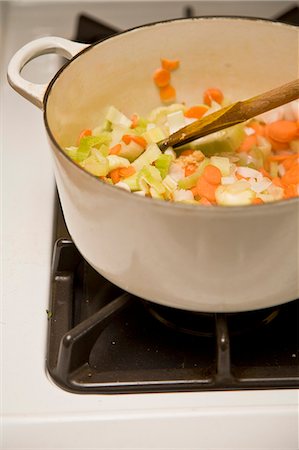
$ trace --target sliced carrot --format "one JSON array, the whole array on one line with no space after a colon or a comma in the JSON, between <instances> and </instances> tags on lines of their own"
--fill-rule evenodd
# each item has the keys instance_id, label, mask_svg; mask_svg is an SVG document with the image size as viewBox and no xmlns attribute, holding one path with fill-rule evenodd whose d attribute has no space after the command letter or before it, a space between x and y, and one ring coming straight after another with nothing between
<instances>
[{"instance_id":1,"label":"sliced carrot","mask_svg":"<svg viewBox=\"0 0 299 450\"><path fill-rule=\"evenodd\" d=\"M180 61L178 60L172 60L164 58L161 58L161 62L162 68L167 70L170 71L176 70L179 66L180 65Z\"/></svg>"},{"instance_id":2,"label":"sliced carrot","mask_svg":"<svg viewBox=\"0 0 299 450\"><path fill-rule=\"evenodd\" d=\"M120 169L118 168L113 170L109 173L109 175L110 177L114 184L115 184L121 180L120 171Z\"/></svg>"},{"instance_id":3,"label":"sliced carrot","mask_svg":"<svg viewBox=\"0 0 299 450\"><path fill-rule=\"evenodd\" d=\"M294 165L298 163L299 162L295 160L297 159L299 155L294 155L297 157L293 158L295 157L290 157L284 160L282 163L285 169L288 170Z\"/></svg>"},{"instance_id":4,"label":"sliced carrot","mask_svg":"<svg viewBox=\"0 0 299 450\"><path fill-rule=\"evenodd\" d=\"M248 126L254 130L256 134L256 135L263 136L264 136L265 132L265 126L258 122L252 121Z\"/></svg>"},{"instance_id":5,"label":"sliced carrot","mask_svg":"<svg viewBox=\"0 0 299 450\"><path fill-rule=\"evenodd\" d=\"M221 172L218 167L211 165L207 165L204 170L203 175L204 177L210 184L215 185L219 185L221 182L222 175Z\"/></svg>"},{"instance_id":6,"label":"sliced carrot","mask_svg":"<svg viewBox=\"0 0 299 450\"><path fill-rule=\"evenodd\" d=\"M197 168L196 164L188 164L185 168L185 177L187 177L195 172Z\"/></svg>"},{"instance_id":7,"label":"sliced carrot","mask_svg":"<svg viewBox=\"0 0 299 450\"><path fill-rule=\"evenodd\" d=\"M119 169L119 173L120 177L126 178L130 176L135 174L136 171L134 167L132 166L128 166L130 167L124 167Z\"/></svg>"},{"instance_id":8,"label":"sliced carrot","mask_svg":"<svg viewBox=\"0 0 299 450\"><path fill-rule=\"evenodd\" d=\"M138 124L139 118L137 114L132 114L131 118L130 118L132 122L131 127L132 128L136 128L136 127Z\"/></svg>"},{"instance_id":9,"label":"sliced carrot","mask_svg":"<svg viewBox=\"0 0 299 450\"><path fill-rule=\"evenodd\" d=\"M163 68L157 68L153 75L153 79L156 85L157 86L161 88L162 87L164 87L168 85L170 81L170 71Z\"/></svg>"},{"instance_id":10,"label":"sliced carrot","mask_svg":"<svg viewBox=\"0 0 299 450\"><path fill-rule=\"evenodd\" d=\"M171 85L169 84L161 88L160 89L160 99L164 102L170 102L175 100L176 96L176 91L174 87Z\"/></svg>"},{"instance_id":11,"label":"sliced carrot","mask_svg":"<svg viewBox=\"0 0 299 450\"><path fill-rule=\"evenodd\" d=\"M185 111L184 116L188 118L200 119L207 111L209 109L208 106L204 105L196 105L198 106L193 106L189 108L189 109Z\"/></svg>"},{"instance_id":12,"label":"sliced carrot","mask_svg":"<svg viewBox=\"0 0 299 450\"><path fill-rule=\"evenodd\" d=\"M284 190L284 198L290 198L297 197L298 195L297 190L297 186L295 184L291 184L287 186L286 186Z\"/></svg>"},{"instance_id":13,"label":"sliced carrot","mask_svg":"<svg viewBox=\"0 0 299 450\"><path fill-rule=\"evenodd\" d=\"M263 200L260 198L257 197L253 199L252 204L256 204L254 205L260 204L264 204Z\"/></svg>"},{"instance_id":14,"label":"sliced carrot","mask_svg":"<svg viewBox=\"0 0 299 450\"><path fill-rule=\"evenodd\" d=\"M208 182L206 178L202 175L198 180L196 185L198 193L201 197L205 197L206 198L211 202L215 201L216 200L215 195L215 193L217 186Z\"/></svg>"},{"instance_id":15,"label":"sliced carrot","mask_svg":"<svg viewBox=\"0 0 299 450\"><path fill-rule=\"evenodd\" d=\"M78 144L79 144L81 139L86 136L91 136L92 134L92 130L90 129L84 129L79 135L78 140Z\"/></svg>"},{"instance_id":16,"label":"sliced carrot","mask_svg":"<svg viewBox=\"0 0 299 450\"><path fill-rule=\"evenodd\" d=\"M283 184L280 178L281 177L275 177L272 179L272 183L276 186L281 187L283 188Z\"/></svg>"},{"instance_id":17,"label":"sliced carrot","mask_svg":"<svg viewBox=\"0 0 299 450\"><path fill-rule=\"evenodd\" d=\"M211 106L212 102L213 101L218 102L216 103L221 104L224 98L223 94L221 90L217 88L210 88L206 90L205 90L203 94L203 100L206 105Z\"/></svg>"},{"instance_id":18,"label":"sliced carrot","mask_svg":"<svg viewBox=\"0 0 299 450\"><path fill-rule=\"evenodd\" d=\"M110 148L109 150L109 154L112 155L116 155L120 153L121 149L121 144L116 144L116 145Z\"/></svg>"},{"instance_id":19,"label":"sliced carrot","mask_svg":"<svg viewBox=\"0 0 299 450\"><path fill-rule=\"evenodd\" d=\"M237 152L249 152L252 148L252 147L256 145L257 141L257 135L255 134L247 136L246 136L244 140L240 146L237 150Z\"/></svg>"},{"instance_id":20,"label":"sliced carrot","mask_svg":"<svg viewBox=\"0 0 299 450\"><path fill-rule=\"evenodd\" d=\"M133 141L134 142L141 146L141 147L146 148L147 144L147 142L144 138L140 136L130 135L127 134L122 136L122 140L125 144L129 145L128 144Z\"/></svg>"},{"instance_id":21,"label":"sliced carrot","mask_svg":"<svg viewBox=\"0 0 299 450\"><path fill-rule=\"evenodd\" d=\"M190 189L193 194L194 197L198 196L198 194L197 187L195 186Z\"/></svg>"},{"instance_id":22,"label":"sliced carrot","mask_svg":"<svg viewBox=\"0 0 299 450\"><path fill-rule=\"evenodd\" d=\"M190 149L186 149L188 150L184 150L181 154L181 156L188 156L194 153L194 150Z\"/></svg>"},{"instance_id":23,"label":"sliced carrot","mask_svg":"<svg viewBox=\"0 0 299 450\"><path fill-rule=\"evenodd\" d=\"M203 197L199 200L199 204L209 206L213 205L212 204L207 198Z\"/></svg>"},{"instance_id":24,"label":"sliced carrot","mask_svg":"<svg viewBox=\"0 0 299 450\"><path fill-rule=\"evenodd\" d=\"M280 121L273 122L267 125L267 128L268 136L276 142L285 143L289 142L295 138L297 133L297 126L296 122L284 120L278 120Z\"/></svg>"},{"instance_id":25,"label":"sliced carrot","mask_svg":"<svg viewBox=\"0 0 299 450\"><path fill-rule=\"evenodd\" d=\"M285 175L281 178L283 184L287 185L290 184L295 184L299 183L299 165L297 164L295 165L293 165L290 169L286 171Z\"/></svg>"}]
</instances>

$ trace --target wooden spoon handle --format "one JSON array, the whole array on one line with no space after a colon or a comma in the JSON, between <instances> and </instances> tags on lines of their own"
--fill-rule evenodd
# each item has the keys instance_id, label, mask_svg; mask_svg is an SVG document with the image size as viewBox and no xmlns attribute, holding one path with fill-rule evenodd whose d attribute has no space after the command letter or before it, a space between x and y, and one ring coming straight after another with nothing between
<instances>
[{"instance_id":1,"label":"wooden spoon handle","mask_svg":"<svg viewBox=\"0 0 299 450\"><path fill-rule=\"evenodd\" d=\"M182 128L168 137L168 138L157 143L162 151L169 147L175 147L183 145L196 139L245 121L270 110L299 98L299 78L284 85L243 101L239 101L217 111L198 120L187 126Z\"/></svg>"}]
</instances>

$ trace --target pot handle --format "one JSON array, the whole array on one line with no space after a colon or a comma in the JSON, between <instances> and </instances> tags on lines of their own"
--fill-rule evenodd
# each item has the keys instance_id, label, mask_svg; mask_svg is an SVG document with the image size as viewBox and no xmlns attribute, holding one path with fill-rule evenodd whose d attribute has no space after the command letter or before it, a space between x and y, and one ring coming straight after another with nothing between
<instances>
[{"instance_id":1,"label":"pot handle","mask_svg":"<svg viewBox=\"0 0 299 450\"><path fill-rule=\"evenodd\" d=\"M41 109L43 109L43 100L48 84L41 84L33 83L25 79L21 76L21 72L25 65L36 57L46 54L52 53L56 53L68 59L72 59L77 54L90 45L88 44L82 44L59 37L43 37L30 42L25 45L15 53L9 63L7 75L9 84L22 96Z\"/></svg>"}]
</instances>

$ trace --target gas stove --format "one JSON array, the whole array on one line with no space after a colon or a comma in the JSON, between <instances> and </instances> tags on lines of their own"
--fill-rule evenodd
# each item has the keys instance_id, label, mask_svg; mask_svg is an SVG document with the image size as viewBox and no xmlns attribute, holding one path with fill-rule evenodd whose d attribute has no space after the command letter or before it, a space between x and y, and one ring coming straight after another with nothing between
<instances>
[{"instance_id":1,"label":"gas stove","mask_svg":"<svg viewBox=\"0 0 299 450\"><path fill-rule=\"evenodd\" d=\"M122 291L105 280L84 261L72 242L65 227L56 192L51 159L43 126L41 112L14 93L5 81L5 71L1 71L3 137L2 141L3 181L3 304L1 321L2 351L2 449L45 448L83 449L94 448L183 449L216 448L245 449L298 449L298 300L277 308L238 315L192 314L153 305ZM46 35L55 35L89 43L121 30L145 23L177 17L197 15L231 15L256 16L298 23L298 4L291 2L141 2L95 2L85 3L65 2L0 2L3 69L16 50L32 39ZM47 82L62 63L59 57L48 55L28 65L23 73L33 82Z\"/></svg>"}]
</instances>

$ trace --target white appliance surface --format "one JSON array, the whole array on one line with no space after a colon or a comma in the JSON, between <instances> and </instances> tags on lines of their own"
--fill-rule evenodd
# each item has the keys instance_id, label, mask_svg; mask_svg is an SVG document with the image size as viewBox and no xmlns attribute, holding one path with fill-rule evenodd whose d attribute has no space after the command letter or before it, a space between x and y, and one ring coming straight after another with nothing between
<instances>
[{"instance_id":1,"label":"white appliance surface","mask_svg":"<svg viewBox=\"0 0 299 450\"><path fill-rule=\"evenodd\" d=\"M55 189L51 158L43 125L42 112L12 90L6 80L6 70L9 59L22 45L38 37L52 35L73 38L77 13L84 12L124 29L143 23L181 16L183 2L110 2L9 1L0 3L1 110L2 228L2 312L0 321L2 350L1 355L1 449L254 449L298 449L298 390L280 390L127 395L81 395L68 393L55 385L46 373L45 364L47 321L46 311L49 301L50 267L52 254ZM221 1L216 2L185 2L184 5L193 5L196 15L229 14L271 17L288 9L294 2ZM33 82L48 82L59 66L59 57L48 55L31 62L23 72Z\"/></svg>"}]
</instances>

